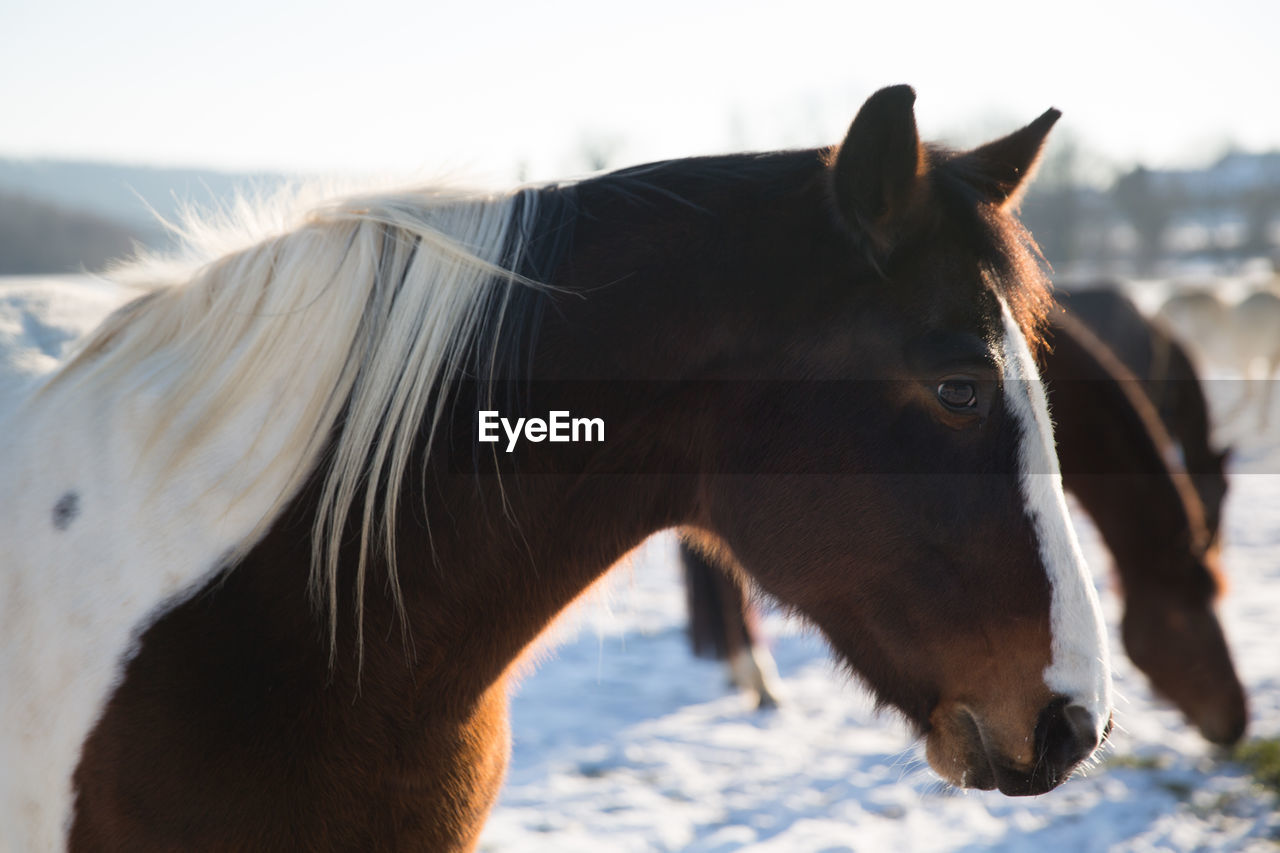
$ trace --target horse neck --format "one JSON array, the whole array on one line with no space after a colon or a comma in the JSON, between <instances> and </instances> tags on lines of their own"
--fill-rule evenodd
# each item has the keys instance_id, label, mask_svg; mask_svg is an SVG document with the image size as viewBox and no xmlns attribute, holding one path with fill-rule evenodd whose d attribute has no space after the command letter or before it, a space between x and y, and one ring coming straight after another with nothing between
<instances>
[{"instance_id":1,"label":"horse neck","mask_svg":"<svg viewBox=\"0 0 1280 853\"><path fill-rule=\"evenodd\" d=\"M654 532L683 522L690 512L689 492L658 476L582 478L542 474L531 485L508 477L502 486L465 475L451 475L426 507L432 520L429 537L416 521L408 525L418 534L401 539L400 582L404 592L408 642L412 648L428 652L432 681L450 687L456 697L476 696L498 681L555 619L629 551ZM404 659L386 661L393 667L403 667ZM365 626L366 638L374 635L375 626ZM394 619L395 613L383 607L385 619Z\"/></svg>"},{"instance_id":2,"label":"horse neck","mask_svg":"<svg viewBox=\"0 0 1280 853\"><path fill-rule=\"evenodd\" d=\"M1211 446L1211 429L1208 419L1208 404L1198 376L1185 349L1173 337L1166 336L1168 349L1167 381L1176 385L1177 415L1176 437L1182 446L1188 470L1197 474L1218 472L1220 467L1216 455Z\"/></svg>"},{"instance_id":3,"label":"horse neck","mask_svg":"<svg viewBox=\"0 0 1280 853\"><path fill-rule=\"evenodd\" d=\"M724 410L697 380L714 374L740 340L750 340L751 316L778 317L752 303L775 295L741 285L762 262L753 253L771 251L771 262L784 266L814 255L830 225L823 190L819 152L794 152L748 163L749 180L733 183L718 161L660 168L637 177L609 178L576 186L561 202L576 211L571 252L557 263L546 290L506 315L500 339L531 342L524 362L498 365L510 382L460 388L448 430L433 446L425 505L430 532L414 517L404 520L402 576L415 643L443 647L464 644L456 659L468 660L466 675L478 686L500 675L559 613L645 537L671 526L701 523L700 472L707 471L718 429L727 421ZM484 408L508 418L541 417L557 410L604 421L605 442L580 444L518 443L509 455L505 443L477 445L478 410ZM795 206L775 198L776 229L793 228L779 243L794 247L794 259L744 239L736 252L732 241L749 227L740 210L765 206L742 203L751 193L778 193L788 187ZM409 495L400 505L423 507L423 495ZM718 242L721 250L711 259L706 246Z\"/></svg>"},{"instance_id":4,"label":"horse neck","mask_svg":"<svg viewBox=\"0 0 1280 853\"><path fill-rule=\"evenodd\" d=\"M1138 391L1132 377L1084 327L1068 318L1060 318L1056 327L1053 354L1046 360L1044 376L1050 383L1064 487L1074 494L1090 515L1114 556L1117 570L1127 590L1146 585L1187 582L1204 573L1196 549L1204 540L1203 517L1186 473L1172 469L1167 454L1170 441L1149 402Z\"/></svg>"},{"instance_id":5,"label":"horse neck","mask_svg":"<svg viewBox=\"0 0 1280 853\"><path fill-rule=\"evenodd\" d=\"M669 527L700 522L699 483L714 438L718 407L687 380L702 377L742 310L731 286L751 257L700 261L710 234L728 229L714 180L679 183L679 176L648 175L625 189L590 183L573 188L567 203L577 210L572 249L549 278L552 290L524 294L507 308L497 342L523 342L514 362L505 352L494 366L503 382L460 383L445 427L426 460L410 460L407 471L428 470L426 493L403 494L397 538L399 574L412 645L438 651L435 678L455 679L454 696L473 695L500 677L556 616L649 535ZM510 453L504 428L496 444L477 442L480 410L493 411L513 425L519 418L547 418L553 410L604 421L605 441L575 444L518 441ZM657 203L669 193L681 194L681 203ZM366 638L383 626L369 625Z\"/></svg>"}]
</instances>

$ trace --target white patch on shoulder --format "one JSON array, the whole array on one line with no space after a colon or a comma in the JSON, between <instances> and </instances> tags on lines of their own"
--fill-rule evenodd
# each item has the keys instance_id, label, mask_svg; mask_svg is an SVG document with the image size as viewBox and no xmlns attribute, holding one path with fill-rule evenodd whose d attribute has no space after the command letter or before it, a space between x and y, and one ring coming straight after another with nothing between
<instances>
[{"instance_id":1,"label":"white patch on shoulder","mask_svg":"<svg viewBox=\"0 0 1280 853\"><path fill-rule=\"evenodd\" d=\"M0 851L54 850L64 848L73 806L71 780L85 737L97 722L142 631L167 610L204 585L226 555L254 530L285 484L279 476L252 477L285 452L290 420L272 429L279 414L302 407L292 383L282 383L230 419L202 445L202 451L169 469L147 461L144 449L153 401L144 394L124 405L105 388L52 387L42 398L7 394L0 408L0 641ZM245 437L257 435L256 445L246 456Z\"/></svg>"},{"instance_id":2,"label":"white patch on shoulder","mask_svg":"<svg viewBox=\"0 0 1280 853\"><path fill-rule=\"evenodd\" d=\"M65 367L56 368L68 336L36 322L52 300L38 287L15 301L0 287L0 737L0 850L43 850L61 847L73 804L71 781L84 742L114 690L140 631L253 545L304 482L327 444L332 446L312 539L316 591L327 593L331 631L336 623L338 547L353 507L364 498L383 502L382 519L396 519L399 488L421 425L432 434L450 395L432 392L457 379L491 308L517 288L541 285L505 274L499 266L520 229L513 219L516 194L490 195L439 188L326 200L286 193L275 203L243 206L225 230L193 222L189 258L145 260L124 275L146 287L145 294L106 320ZM364 515L362 540L393 553L394 524ZM392 596L399 598L393 563L387 561ZM521 209L533 221L535 194Z\"/></svg>"},{"instance_id":3,"label":"white patch on shoulder","mask_svg":"<svg viewBox=\"0 0 1280 853\"><path fill-rule=\"evenodd\" d=\"M1052 662L1043 675L1048 688L1092 712L1100 740L1112 708L1108 642L1099 600L1068 514L1045 393L1030 348L1006 305L1002 301L1005 398L1010 415L1021 427L1022 437L1019 455L1019 473L1028 515L1032 522L1051 587Z\"/></svg>"}]
</instances>

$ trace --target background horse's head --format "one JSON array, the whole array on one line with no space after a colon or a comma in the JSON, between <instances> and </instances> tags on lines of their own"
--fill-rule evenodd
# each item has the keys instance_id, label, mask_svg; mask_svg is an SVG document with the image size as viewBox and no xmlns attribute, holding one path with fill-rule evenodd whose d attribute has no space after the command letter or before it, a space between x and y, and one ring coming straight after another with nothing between
<instances>
[{"instance_id":1,"label":"background horse's head","mask_svg":"<svg viewBox=\"0 0 1280 853\"><path fill-rule=\"evenodd\" d=\"M1146 674L1155 690L1174 704L1209 742L1231 746L1243 737L1248 724L1248 701L1224 633L1217 606L1226 586L1221 561L1221 534L1222 509L1228 486L1226 468L1232 449L1217 451L1206 448L1198 457L1199 468L1188 476L1194 488L1183 491L1193 531L1189 537L1172 526L1163 533L1168 541L1161 547L1144 549L1142 556L1152 565L1121 572L1126 594L1121 634L1128 657Z\"/></svg>"},{"instance_id":2,"label":"background horse's head","mask_svg":"<svg viewBox=\"0 0 1280 853\"><path fill-rule=\"evenodd\" d=\"M705 526L727 545L741 565L770 593L811 617L884 705L900 709L926 736L929 763L948 782L1016 794L1038 794L1056 786L1099 745L1110 720L1107 648L1097 601L1066 514L1045 400L1032 358L1048 296L1033 244L1009 212L1058 113L1050 111L1022 130L966 153L953 152L918 141L911 89L899 86L876 93L858 113L842 146L830 152L820 181L827 209L752 236L775 251L744 265L735 284L741 300L769 310L743 338L749 371L738 354L737 374L788 380L735 384L715 466L741 476L710 477L705 487Z\"/></svg>"},{"instance_id":3,"label":"background horse's head","mask_svg":"<svg viewBox=\"0 0 1280 853\"><path fill-rule=\"evenodd\" d=\"M1212 548L1198 557L1189 557L1174 565L1163 565L1144 576L1124 577L1126 602L1122 625L1122 636L1128 657L1147 675L1156 691L1174 703L1208 741L1231 746L1242 738L1248 722L1248 705L1215 607L1223 586L1217 550Z\"/></svg>"}]
</instances>

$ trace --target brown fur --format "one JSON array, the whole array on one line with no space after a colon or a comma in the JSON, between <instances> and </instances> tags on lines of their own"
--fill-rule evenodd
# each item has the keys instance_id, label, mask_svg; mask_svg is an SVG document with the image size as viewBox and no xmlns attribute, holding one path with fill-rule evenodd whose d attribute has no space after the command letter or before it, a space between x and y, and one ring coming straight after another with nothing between
<instances>
[{"instance_id":1,"label":"brown fur","mask_svg":"<svg viewBox=\"0 0 1280 853\"><path fill-rule=\"evenodd\" d=\"M1112 554L1127 599L1122 634L1130 658L1211 742L1231 744L1242 736L1247 724L1247 702L1213 605L1223 586L1216 548L1209 546L1210 532L1193 481L1167 453L1171 440L1143 392L1148 386L1137 381L1116 356L1075 317L1058 313L1051 324L1053 348L1044 355L1043 375L1051 384L1053 411L1065 488L1072 491L1097 524ZM718 610L742 601L723 593L724 598L691 596L691 608ZM716 565L729 566L733 557L721 546L703 546L703 550ZM969 723L939 708L935 725L967 727ZM689 618L705 633L713 628L695 609ZM725 618L716 624L734 632L742 622ZM959 756L945 755L939 761L959 760ZM712 594L721 588L704 584Z\"/></svg>"},{"instance_id":2,"label":"brown fur","mask_svg":"<svg viewBox=\"0 0 1280 853\"><path fill-rule=\"evenodd\" d=\"M683 568L690 622L688 632L692 650L696 656L717 660L731 660L754 642L754 612L743 586L741 572L723 570L706 558L683 537L679 547L680 560Z\"/></svg>"},{"instance_id":3,"label":"brown fur","mask_svg":"<svg viewBox=\"0 0 1280 853\"><path fill-rule=\"evenodd\" d=\"M1211 445L1212 431L1207 400L1197 371L1187 350L1165 323L1147 318L1114 284L1098 283L1087 288L1057 295L1058 301L1097 336L1133 376L1144 394L1154 406L1169 436L1178 445L1204 511L1205 522L1212 543L1220 542L1222 509L1228 486L1226 466L1230 456L1230 450L1217 450Z\"/></svg>"},{"instance_id":4,"label":"brown fur","mask_svg":"<svg viewBox=\"0 0 1280 853\"><path fill-rule=\"evenodd\" d=\"M1001 784L1002 790L1029 783L1043 757L1043 745L1025 732L1025 720L1037 718L1054 698L1042 684L1040 690L1011 690L1012 683L1048 653L1045 634L1039 625L1028 623L1019 628L1015 626L1005 637L1015 641L1003 647L999 655L991 655L989 638L974 634L961 634L951 639L956 646L948 652L952 659L965 659L975 663L975 668L966 674L967 690L956 694L956 698L940 703L931 714L931 724L940 729L953 732L951 737L932 740L927 744L927 753L933 766L958 765L969 776L963 781L971 787L988 788ZM982 748L1000 760L981 762L974 753ZM990 702L991 696L1018 696L1014 701ZM971 736L978 734L976 744Z\"/></svg>"}]
</instances>

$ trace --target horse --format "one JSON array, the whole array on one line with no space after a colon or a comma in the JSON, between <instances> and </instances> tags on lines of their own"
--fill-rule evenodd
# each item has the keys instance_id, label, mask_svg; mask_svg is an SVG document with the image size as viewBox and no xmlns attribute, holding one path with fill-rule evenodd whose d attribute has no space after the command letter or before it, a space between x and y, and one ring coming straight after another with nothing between
<instances>
[{"instance_id":1,"label":"horse","mask_svg":"<svg viewBox=\"0 0 1280 853\"><path fill-rule=\"evenodd\" d=\"M1229 302L1213 289L1190 289L1171 295L1158 310L1157 319L1167 323L1197 350L1206 361L1238 372L1243 380L1240 395L1224 412L1223 421L1235 421L1244 415L1253 403L1258 407L1258 429L1266 430L1270 404L1270 378L1277 362L1274 340L1280 319L1280 298L1266 291L1251 294L1235 303ZM1263 380L1263 400L1257 400L1255 379Z\"/></svg>"},{"instance_id":2,"label":"horse","mask_svg":"<svg viewBox=\"0 0 1280 853\"><path fill-rule=\"evenodd\" d=\"M1215 546L1219 543L1223 504L1228 488L1226 471L1231 455L1230 447L1218 450L1213 447L1208 402L1193 360L1179 339L1162 319L1148 319L1114 282L1101 282L1089 287L1055 292L1055 299L1097 336L1139 382L1143 391L1155 407L1165 428L1176 444L1184 467L1190 474L1203 508L1210 539Z\"/></svg>"},{"instance_id":3,"label":"horse","mask_svg":"<svg viewBox=\"0 0 1280 853\"><path fill-rule=\"evenodd\" d=\"M0 422L4 597L0 622L0 831L13 849L473 849L501 785L509 749L507 683L545 627L635 545L658 530L683 526L723 542L762 588L814 621L852 672L921 733L930 763L948 783L1018 795L1043 794L1065 781L1111 731L1110 675L1101 611L1067 515L1048 413L1034 361L1050 297L1032 240L1011 213L1058 111L968 152L920 142L910 86L872 94L837 147L663 161L582 180L487 194L435 188L314 200L233 217L228 231L195 228L188 259L145 259L119 277L151 289L107 319L73 357L23 398ZM589 427L566 442L556 423L576 411Z\"/></svg>"},{"instance_id":4,"label":"horse","mask_svg":"<svg viewBox=\"0 0 1280 853\"><path fill-rule=\"evenodd\" d=\"M1042 355L1041 376L1049 385L1064 485L1093 519L1111 553L1126 601L1121 633L1129 657L1148 678L1157 693L1169 699L1210 743L1229 745L1239 742L1248 724L1247 701L1214 607L1224 587L1211 527L1186 470L1167 452L1173 441L1132 374L1075 312L1075 298L1069 311L1054 311L1050 326L1052 347ZM752 629L747 577L721 548L716 562L682 538L679 557L686 576L693 651L730 661L733 683L757 696L761 708L772 707L779 690L770 677L770 659Z\"/></svg>"},{"instance_id":5,"label":"horse","mask_svg":"<svg viewBox=\"0 0 1280 853\"><path fill-rule=\"evenodd\" d=\"M1244 408L1253 397L1252 390L1256 383L1262 390L1257 402L1257 429L1265 432L1269 425L1273 399L1273 379L1280 364L1280 294L1268 289L1251 292L1233 306L1230 313L1231 332L1237 359L1246 380L1246 392L1239 405Z\"/></svg>"},{"instance_id":6,"label":"horse","mask_svg":"<svg viewBox=\"0 0 1280 853\"><path fill-rule=\"evenodd\" d=\"M1177 292L1167 298L1156 313L1157 319L1171 327L1182 340L1190 342L1206 360L1234 365L1234 346L1229 338L1230 318L1230 307L1214 289L1198 286Z\"/></svg>"}]
</instances>

